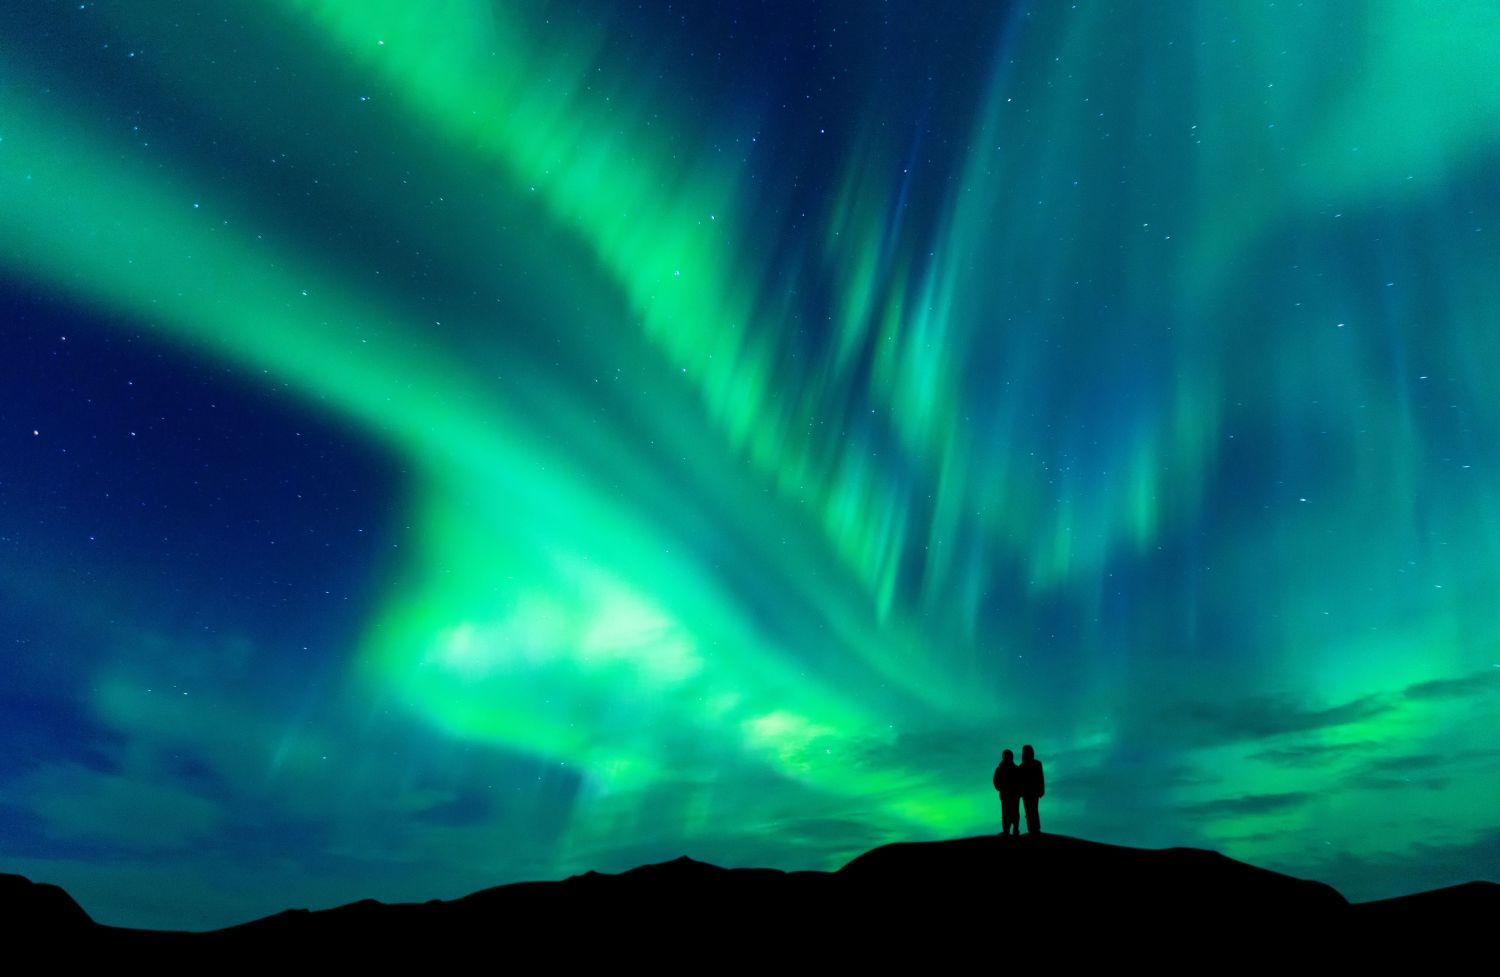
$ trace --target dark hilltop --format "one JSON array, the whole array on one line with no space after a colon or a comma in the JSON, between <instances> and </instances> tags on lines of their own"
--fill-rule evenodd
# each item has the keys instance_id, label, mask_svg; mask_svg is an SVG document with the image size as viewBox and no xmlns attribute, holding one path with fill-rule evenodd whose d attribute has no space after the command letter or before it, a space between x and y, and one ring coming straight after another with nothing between
<instances>
[{"instance_id":1,"label":"dark hilltop","mask_svg":"<svg viewBox=\"0 0 1500 977\"><path fill-rule=\"evenodd\" d=\"M516 883L449 901L390 905L368 900L324 911L292 910L206 934L135 930L98 925L62 888L0 874L0 927L12 951L53 949L64 959L144 960L201 964L252 960L377 961L480 952L505 965L612 960L671 967L724 967L754 961L911 963L948 960L1013 961L1052 966L1119 959L1121 953L1186 964L1295 953L1328 961L1412 955L1464 957L1481 949L1500 914L1500 885L1485 881L1379 902L1352 904L1327 884L1285 876L1200 849L1147 850L1100 844L1053 834L884 845L860 855L835 872L725 869L685 857L612 875L591 872L561 881Z\"/></svg>"}]
</instances>

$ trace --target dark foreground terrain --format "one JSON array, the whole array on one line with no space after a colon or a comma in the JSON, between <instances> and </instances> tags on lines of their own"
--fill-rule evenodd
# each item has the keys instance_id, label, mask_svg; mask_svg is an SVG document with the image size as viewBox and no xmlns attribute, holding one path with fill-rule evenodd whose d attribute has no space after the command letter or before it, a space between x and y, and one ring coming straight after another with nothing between
<instances>
[{"instance_id":1,"label":"dark foreground terrain","mask_svg":"<svg viewBox=\"0 0 1500 977\"><path fill-rule=\"evenodd\" d=\"M752 962L912 964L973 961L988 968L1021 961L1069 970L1074 962L1232 966L1246 960L1327 961L1453 958L1487 952L1500 916L1500 884L1481 882L1386 901L1352 905L1328 885L1280 875L1198 849L1141 850L1045 835L889 845L871 850L832 873L720 868L684 858L612 875L589 873L557 882L518 883L485 890L451 901L388 905L369 900L325 911L293 910L207 934L119 929L96 924L62 889L0 874L0 935L10 954L46 953L57 962L85 959L200 965L279 961L286 965L456 961L478 955L498 966L614 962L680 969L736 970Z\"/></svg>"}]
</instances>

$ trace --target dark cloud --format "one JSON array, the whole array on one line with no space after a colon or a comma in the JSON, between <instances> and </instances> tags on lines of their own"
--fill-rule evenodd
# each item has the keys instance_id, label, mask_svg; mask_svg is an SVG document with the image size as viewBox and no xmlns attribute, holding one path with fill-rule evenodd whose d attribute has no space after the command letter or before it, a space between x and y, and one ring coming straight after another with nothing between
<instances>
[{"instance_id":1,"label":"dark cloud","mask_svg":"<svg viewBox=\"0 0 1500 977\"><path fill-rule=\"evenodd\" d=\"M493 798L490 792L479 790L462 791L449 799L412 813L413 820L437 824L457 826L483 823L494 816Z\"/></svg>"},{"instance_id":2,"label":"dark cloud","mask_svg":"<svg viewBox=\"0 0 1500 977\"><path fill-rule=\"evenodd\" d=\"M1500 756L1500 749L1471 749L1445 753L1421 753L1382 756L1369 760L1342 781L1348 787L1378 790L1440 789L1450 784L1471 778L1492 776L1489 766Z\"/></svg>"},{"instance_id":3,"label":"dark cloud","mask_svg":"<svg viewBox=\"0 0 1500 977\"><path fill-rule=\"evenodd\" d=\"M1401 694L1402 699L1420 701L1443 700L1482 695L1494 691L1500 691L1500 668L1490 668L1454 678L1425 681L1408 686Z\"/></svg>"},{"instance_id":4,"label":"dark cloud","mask_svg":"<svg viewBox=\"0 0 1500 977\"><path fill-rule=\"evenodd\" d=\"M1416 789L1438 790L1453 782L1453 778L1442 776L1405 777L1381 774L1370 770L1352 775L1342 781L1345 787L1371 790L1392 791L1400 791Z\"/></svg>"},{"instance_id":5,"label":"dark cloud","mask_svg":"<svg viewBox=\"0 0 1500 977\"><path fill-rule=\"evenodd\" d=\"M779 825L777 833L782 840L796 846L817 849L831 848L841 850L849 848L863 850L883 844L888 840L887 833L865 821L843 818L829 817L825 818L807 818L789 821Z\"/></svg>"},{"instance_id":6,"label":"dark cloud","mask_svg":"<svg viewBox=\"0 0 1500 977\"><path fill-rule=\"evenodd\" d=\"M1298 791L1281 793L1244 795L1194 804L1178 809L1183 816L1192 820L1200 820L1224 816L1254 815L1272 813L1302 804L1317 797L1318 793L1310 791Z\"/></svg>"},{"instance_id":7,"label":"dark cloud","mask_svg":"<svg viewBox=\"0 0 1500 977\"><path fill-rule=\"evenodd\" d=\"M1352 756L1384 748L1380 743L1367 740L1355 742L1331 744L1314 742L1300 743L1288 746L1265 749L1249 755L1248 759L1288 766L1321 766Z\"/></svg>"},{"instance_id":8,"label":"dark cloud","mask_svg":"<svg viewBox=\"0 0 1500 977\"><path fill-rule=\"evenodd\" d=\"M1173 748L1191 748L1333 729L1378 718L1409 702L1439 701L1476 697L1500 691L1500 669L1491 668L1462 676L1418 682L1394 693L1370 693L1333 706L1311 707L1289 696L1259 696L1233 701L1189 700L1165 707L1151 717L1151 728ZM1251 755L1251 759L1302 766L1317 766L1379 745L1366 741L1347 744L1306 743L1270 748Z\"/></svg>"},{"instance_id":9,"label":"dark cloud","mask_svg":"<svg viewBox=\"0 0 1500 977\"><path fill-rule=\"evenodd\" d=\"M1407 773L1418 770L1427 770L1454 762L1455 757L1447 755L1427 754L1418 755L1384 756L1369 760L1365 765L1366 771L1374 773Z\"/></svg>"},{"instance_id":10,"label":"dark cloud","mask_svg":"<svg viewBox=\"0 0 1500 977\"><path fill-rule=\"evenodd\" d=\"M226 820L226 808L183 787L144 758L142 763L123 770L103 772L74 764L50 764L5 786L9 794L44 825L47 834L58 839L106 844L121 852L162 852L191 850L211 839Z\"/></svg>"},{"instance_id":11,"label":"dark cloud","mask_svg":"<svg viewBox=\"0 0 1500 977\"><path fill-rule=\"evenodd\" d=\"M1162 745L1174 748L1202 747L1246 740L1262 739L1284 734L1334 728L1371 719L1390 711L1393 707L1383 696L1366 695L1336 706L1321 708L1309 708L1300 702L1284 696L1263 696L1234 701L1207 702L1203 701L1187 702L1162 710L1159 728L1169 739Z\"/></svg>"}]
</instances>

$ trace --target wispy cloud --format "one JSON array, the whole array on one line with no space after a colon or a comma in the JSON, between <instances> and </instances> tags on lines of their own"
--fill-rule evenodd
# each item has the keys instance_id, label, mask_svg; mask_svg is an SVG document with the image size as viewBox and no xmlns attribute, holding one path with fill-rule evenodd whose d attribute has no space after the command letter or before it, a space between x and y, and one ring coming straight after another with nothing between
<instances>
[{"instance_id":1,"label":"wispy cloud","mask_svg":"<svg viewBox=\"0 0 1500 977\"><path fill-rule=\"evenodd\" d=\"M1355 756L1384 748L1381 744L1370 740L1342 743L1307 742L1261 750L1249 755L1247 759L1288 766L1305 767L1324 766Z\"/></svg>"},{"instance_id":2,"label":"wispy cloud","mask_svg":"<svg viewBox=\"0 0 1500 977\"><path fill-rule=\"evenodd\" d=\"M1263 696L1231 701L1190 701L1162 710L1161 719L1174 747L1210 746L1246 740L1258 740L1284 734L1334 728L1372 719L1391 711L1394 706L1383 696L1372 693L1335 706L1313 707L1285 696Z\"/></svg>"},{"instance_id":3,"label":"wispy cloud","mask_svg":"<svg viewBox=\"0 0 1500 977\"><path fill-rule=\"evenodd\" d=\"M1425 681L1408 686L1401 694L1402 699L1419 701L1440 700L1478 696L1500 691L1500 668L1492 668L1473 672L1460 677Z\"/></svg>"},{"instance_id":4,"label":"wispy cloud","mask_svg":"<svg viewBox=\"0 0 1500 977\"><path fill-rule=\"evenodd\" d=\"M1277 812L1300 805L1318 796L1315 792L1307 791L1243 795L1188 805L1179 809L1182 815L1190 819L1199 820L1219 817L1267 814Z\"/></svg>"}]
</instances>

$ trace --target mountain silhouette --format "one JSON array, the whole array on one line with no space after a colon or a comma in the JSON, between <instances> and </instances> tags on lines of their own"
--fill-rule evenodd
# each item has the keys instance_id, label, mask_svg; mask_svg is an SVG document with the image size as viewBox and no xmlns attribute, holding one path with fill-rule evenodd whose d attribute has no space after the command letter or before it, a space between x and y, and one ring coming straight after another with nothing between
<instances>
[{"instance_id":1,"label":"mountain silhouette","mask_svg":"<svg viewBox=\"0 0 1500 977\"><path fill-rule=\"evenodd\" d=\"M32 932L86 932L95 927L91 918L67 892L58 886L34 882L22 876L0 873L0 930L21 934Z\"/></svg>"},{"instance_id":2,"label":"mountain silhouette","mask_svg":"<svg viewBox=\"0 0 1500 977\"><path fill-rule=\"evenodd\" d=\"M1049 834L889 844L862 854L834 872L726 869L684 857L615 874L587 873L556 882L524 882L486 889L455 900L391 905L367 900L323 911L291 910L206 934L134 930L97 925L61 888L0 875L0 933L10 931L9 947L65 947L72 958L126 959L138 952L155 961L206 964L253 960L378 962L476 952L501 963L616 962L721 968L756 961L910 963L948 960L1023 961L1038 965L1135 959L1226 962L1238 957L1270 958L1295 950L1305 959L1345 960L1421 951L1426 959L1480 947L1500 911L1500 884L1480 882L1372 903L1351 904L1329 885L1271 872L1199 849L1143 850Z\"/></svg>"}]
</instances>

